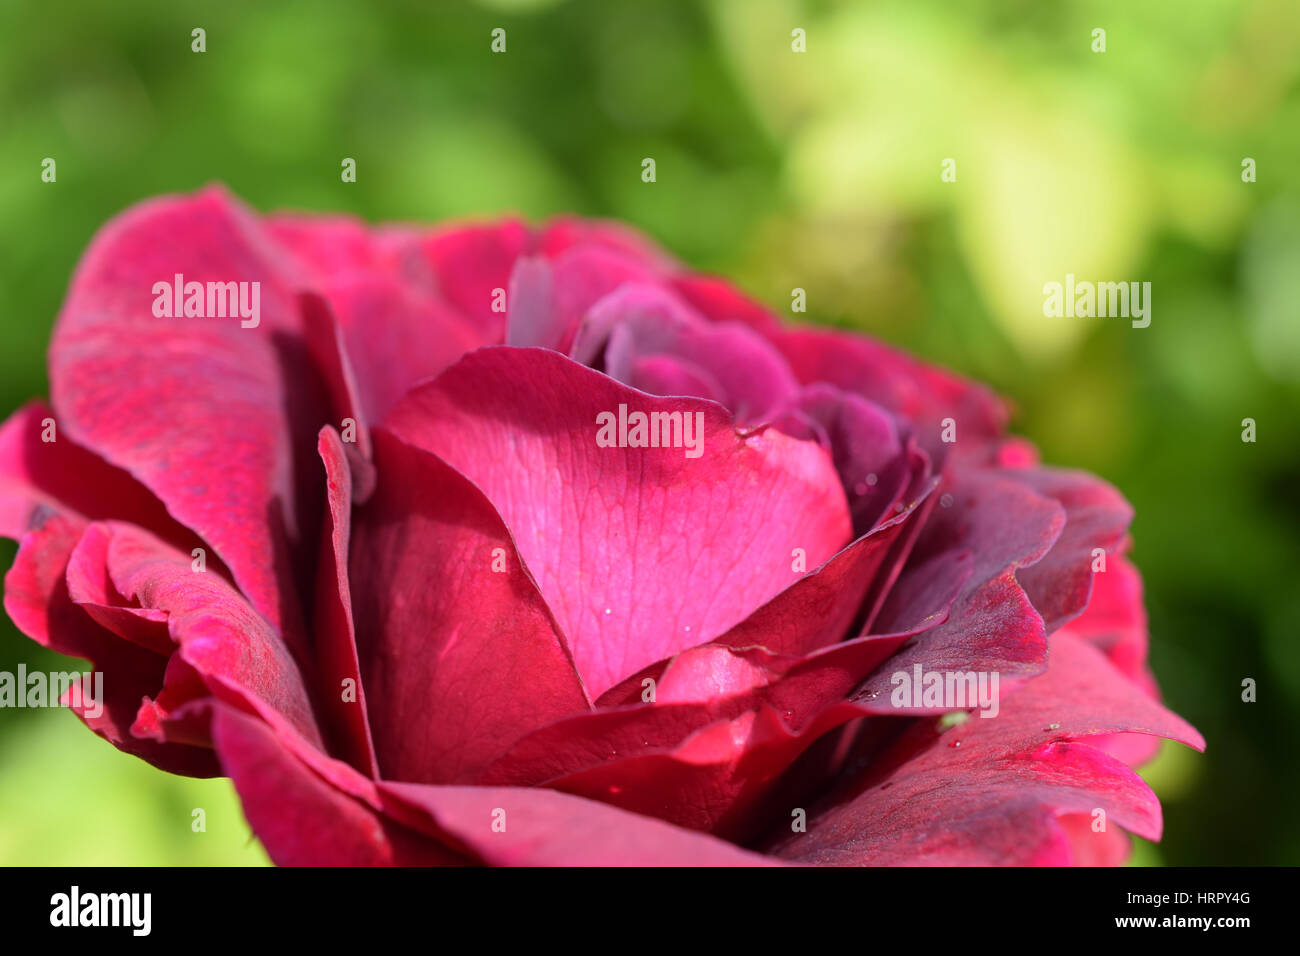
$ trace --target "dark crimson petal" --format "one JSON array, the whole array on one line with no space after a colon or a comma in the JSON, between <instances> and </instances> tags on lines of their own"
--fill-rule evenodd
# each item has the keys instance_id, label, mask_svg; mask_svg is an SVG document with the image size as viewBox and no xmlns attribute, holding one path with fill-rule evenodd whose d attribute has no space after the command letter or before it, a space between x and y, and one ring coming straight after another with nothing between
<instances>
[{"instance_id":1,"label":"dark crimson petal","mask_svg":"<svg viewBox=\"0 0 1300 956\"><path fill-rule=\"evenodd\" d=\"M820 723L803 733L787 728L776 711L766 705L707 725L667 752L647 750L602 765L592 761L588 767L549 781L546 786L574 795L600 800L633 813L657 816L678 826L740 840L753 823L749 815L780 775L819 735L853 716L848 704L841 713L829 708L819 714Z\"/></svg>"},{"instance_id":2,"label":"dark crimson petal","mask_svg":"<svg viewBox=\"0 0 1300 956\"><path fill-rule=\"evenodd\" d=\"M1122 555L1109 556L1105 572L1094 574L1092 591L1088 605L1082 614L1065 625L1060 631L1088 642L1103 652L1111 663L1153 699L1160 700L1159 690L1147 664L1148 632L1142 593L1142 581L1135 567ZM1160 740L1146 735L1125 734L1095 739L1092 743L1131 766L1139 766L1154 758L1160 747Z\"/></svg>"},{"instance_id":3,"label":"dark crimson petal","mask_svg":"<svg viewBox=\"0 0 1300 956\"><path fill-rule=\"evenodd\" d=\"M66 579L67 564L86 526L80 519L47 512L44 522L23 536L15 562L4 580L4 608L18 628L38 643L66 655L88 659L93 669L103 674L103 713L94 717L85 706L75 712L93 731L123 750L171 772L200 777L215 776L219 771L210 750L138 738L130 732L142 697L155 692L162 682L167 659L142 645L146 642L121 640L85 613L70 597ZM143 629L147 622L137 621L131 626Z\"/></svg>"},{"instance_id":4,"label":"dark crimson petal","mask_svg":"<svg viewBox=\"0 0 1300 956\"><path fill-rule=\"evenodd\" d=\"M943 621L962 579L958 573L932 585L930 611L903 632L859 638L826 647L805 657L775 654L762 647L697 646L678 655L657 676L653 704L608 709L569 718L530 734L492 765L480 782L553 786L697 829L723 829L731 836L753 828L746 811L765 795L782 772L824 733L865 713L859 706L843 703L845 694L907 639Z\"/></svg>"},{"instance_id":5,"label":"dark crimson petal","mask_svg":"<svg viewBox=\"0 0 1300 956\"><path fill-rule=\"evenodd\" d=\"M304 678L282 638L223 577L211 571L195 572L189 555L184 555L135 526L114 522L101 522L88 526L68 564L68 583L71 593L98 596L103 593L102 581L107 577L116 593L135 606L166 611L169 630L182 658L201 676L209 693L255 711L268 721L297 733L317 748L322 744Z\"/></svg>"},{"instance_id":6,"label":"dark crimson petal","mask_svg":"<svg viewBox=\"0 0 1300 956\"><path fill-rule=\"evenodd\" d=\"M200 702L189 706L211 709L212 737L224 768L234 781L251 824L275 861L282 864L345 865L479 862L494 865L780 865L774 861L708 836L676 828L659 821L549 790L442 786L370 781L351 768L274 731L256 719L219 703Z\"/></svg>"},{"instance_id":7,"label":"dark crimson petal","mask_svg":"<svg viewBox=\"0 0 1300 956\"><path fill-rule=\"evenodd\" d=\"M380 782L380 792L410 809L424 813L435 826L492 866L739 866L774 865L777 861L743 850L723 840L671 826L663 821L546 789L520 788L442 787ZM494 821L503 821L504 829L494 829Z\"/></svg>"},{"instance_id":8,"label":"dark crimson petal","mask_svg":"<svg viewBox=\"0 0 1300 956\"><path fill-rule=\"evenodd\" d=\"M1160 805L1145 783L1123 764L1081 741L1096 734L1138 732L1174 738L1202 750L1205 742L1191 726L1139 692L1092 647L1060 633L1052 641L1051 665L1044 675L1025 682L1003 701L999 715L990 719L974 716L944 733L934 721L921 722L868 768L863 777L809 812L808 832L782 836L773 849L782 858L806 863L863 865L936 864L974 865L1061 862L1065 836L1055 821L1057 814L1105 809L1109 826L1118 826L1149 839L1158 839L1161 828Z\"/></svg>"},{"instance_id":9,"label":"dark crimson petal","mask_svg":"<svg viewBox=\"0 0 1300 956\"><path fill-rule=\"evenodd\" d=\"M786 362L768 342L740 323L707 323L682 301L658 285L627 284L600 300L590 311L588 328L594 335L604 328L610 330L604 353L604 372L632 386L649 392L651 383L638 374L638 362L644 358L666 356L682 361L692 368L702 370L722 388L724 402L738 422L752 424L764 422L793 399L797 386ZM580 351L590 352L594 346L586 343Z\"/></svg>"},{"instance_id":10,"label":"dark crimson petal","mask_svg":"<svg viewBox=\"0 0 1300 956\"><path fill-rule=\"evenodd\" d=\"M409 387L421 380L437 374L466 352L490 343L490 339L447 305L431 297L417 294L392 278L380 275L363 275L330 279L320 289L337 319L365 422L378 425Z\"/></svg>"},{"instance_id":11,"label":"dark crimson petal","mask_svg":"<svg viewBox=\"0 0 1300 956\"><path fill-rule=\"evenodd\" d=\"M317 448L326 470L328 515L322 530L323 539L316 591L316 609L314 635L318 684L317 699L338 751L357 769L371 776L378 775L369 722L367 703L359 666L348 569L353 484L351 471L341 438L331 427L321 430Z\"/></svg>"},{"instance_id":12,"label":"dark crimson petal","mask_svg":"<svg viewBox=\"0 0 1300 956\"><path fill-rule=\"evenodd\" d=\"M577 764L545 780L547 786L605 801L633 811L656 815L675 823L743 840L755 834L762 816L755 810L770 798L782 774L822 736L866 713L860 705L844 702L844 695L903 642L944 621L961 577L932 591L932 611L904 631L852 640L824 648L802 659L783 659L760 648L702 647L680 654L663 675L656 700L642 722L647 740L626 739L631 726L623 726L607 760L581 760L581 745L554 743L549 760L554 768L561 753L579 757ZM655 715L693 703L716 720L709 725L697 718L697 731L666 747L656 739ZM604 750L589 743L586 753L604 755ZM524 751L509 755L520 762ZM595 723L587 732L604 729Z\"/></svg>"},{"instance_id":13,"label":"dark crimson petal","mask_svg":"<svg viewBox=\"0 0 1300 956\"><path fill-rule=\"evenodd\" d=\"M304 325L304 338L308 352L320 370L328 394L332 421L341 429L350 418L354 426L353 456L368 461L372 455L369 433L369 420L363 408L360 389L344 338L344 332L330 304L321 296L313 292L303 292L299 299ZM358 497L363 499L369 488L358 489Z\"/></svg>"},{"instance_id":14,"label":"dark crimson petal","mask_svg":"<svg viewBox=\"0 0 1300 956\"><path fill-rule=\"evenodd\" d=\"M358 647L380 768L386 778L420 782L454 782L472 777L508 745L534 727L590 706L557 627L495 510L479 489L434 455L407 445L381 428L375 432L379 482L370 501L357 512L352 546L351 573Z\"/></svg>"},{"instance_id":15,"label":"dark crimson petal","mask_svg":"<svg viewBox=\"0 0 1300 956\"><path fill-rule=\"evenodd\" d=\"M986 389L869 339L832 330L803 328L772 333L771 337L788 360L798 380L806 384L822 382L856 392L913 423L920 443L935 461L942 461L949 449L981 459L991 456L992 443L1000 437L1008 416L1004 404ZM949 417L956 423L955 443L942 442L941 423Z\"/></svg>"},{"instance_id":16,"label":"dark crimson petal","mask_svg":"<svg viewBox=\"0 0 1300 956\"><path fill-rule=\"evenodd\" d=\"M1022 482L993 471L964 468L944 497L948 506L935 508L913 551L908 568L901 575L897 587L911 587L911 577L931 574L928 562L943 554L970 554L974 560L973 570L946 623L925 633L881 667L854 698L877 713L930 712L923 708L895 709L888 693L889 675L895 671L909 671L918 663L926 670L999 672L1002 677L1027 676L1040 672L1046 664L1046 637L1042 620L1017 581L1017 571L1041 559L1060 536L1065 520L1063 509L1055 500L1038 494ZM889 629L894 623L883 613L877 626Z\"/></svg>"},{"instance_id":17,"label":"dark crimson petal","mask_svg":"<svg viewBox=\"0 0 1300 956\"><path fill-rule=\"evenodd\" d=\"M720 635L794 580L794 549L804 549L807 566L817 566L841 548L850 535L844 495L825 452L769 429L739 434L719 406L698 400L652 398L547 350L492 348L473 353L431 383L415 388L394 411L389 424L398 435L439 455L480 487L499 511L562 629L589 691L596 696L627 675L676 651ZM616 414L621 403L631 410L700 415L704 424L701 458L687 458L685 448L601 448L595 443L599 413Z\"/></svg>"},{"instance_id":18,"label":"dark crimson petal","mask_svg":"<svg viewBox=\"0 0 1300 956\"><path fill-rule=\"evenodd\" d=\"M476 782L489 784L544 785L595 766L611 767L637 756L673 757L672 751L709 726L765 707L781 713L790 727L800 731L843 696L865 674L915 632L858 638L823 650L802 659L751 647L735 649L713 644L692 648L673 658L651 705L626 705L569 717L530 733L494 762ZM655 816L679 799L657 787L654 798L662 803ZM736 741L738 752L744 750L744 741Z\"/></svg>"},{"instance_id":19,"label":"dark crimson petal","mask_svg":"<svg viewBox=\"0 0 1300 956\"><path fill-rule=\"evenodd\" d=\"M320 506L318 468L306 444L330 414L319 375L305 355L295 285L301 281L249 214L218 189L190 197L157 199L119 216L96 237L77 270L50 347L50 375L56 418L69 437L130 473L159 497L172 515L210 543L254 605L295 644L300 643L300 607L290 553L298 544L314 549ZM260 282L260 326L243 329L240 318L158 318L153 315L154 283L171 281L179 272L186 282Z\"/></svg>"},{"instance_id":20,"label":"dark crimson petal","mask_svg":"<svg viewBox=\"0 0 1300 956\"><path fill-rule=\"evenodd\" d=\"M401 825L320 776L282 745L269 726L231 707L218 704L212 706L211 734L224 771L236 788L250 825L275 863L284 866L444 865L466 861L431 837Z\"/></svg>"},{"instance_id":21,"label":"dark crimson petal","mask_svg":"<svg viewBox=\"0 0 1300 956\"><path fill-rule=\"evenodd\" d=\"M1017 572L1017 577L1035 607L1043 617L1047 631L1051 633L1081 612L1087 604L1094 579L1092 567L1097 558L1093 550L1099 549L1116 558L1124 542L1133 512L1131 506L1112 486L1086 473L1058 469L1028 468L1008 472L1040 493L1056 499L1065 510L1066 522L1061 536L1042 560Z\"/></svg>"},{"instance_id":22,"label":"dark crimson petal","mask_svg":"<svg viewBox=\"0 0 1300 956\"><path fill-rule=\"evenodd\" d=\"M858 395L828 385L820 384L804 387L784 412L794 417L777 426L795 437L812 439L820 435L824 436L847 495L853 517L855 532L864 533L886 518L912 480L912 458L905 435L892 415Z\"/></svg>"}]
</instances>

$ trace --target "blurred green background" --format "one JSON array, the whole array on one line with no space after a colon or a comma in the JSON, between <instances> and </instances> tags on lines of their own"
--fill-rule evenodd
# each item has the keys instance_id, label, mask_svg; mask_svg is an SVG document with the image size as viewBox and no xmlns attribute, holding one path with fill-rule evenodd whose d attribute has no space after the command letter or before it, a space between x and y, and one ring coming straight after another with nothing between
<instances>
[{"instance_id":1,"label":"blurred green background","mask_svg":"<svg viewBox=\"0 0 1300 956\"><path fill-rule=\"evenodd\" d=\"M0 412L47 392L43 352L71 270L96 229L139 198L221 180L255 207L344 211L372 220L426 221L516 211L534 219L565 211L627 219L695 267L727 275L783 313L795 286L808 290L809 318L861 329L993 385L1017 404L1016 430L1037 442L1049 462L1091 469L1117 484L1136 505L1135 558L1147 580L1153 664L1169 703L1207 736L1205 757L1171 746L1145 772L1165 802L1165 841L1138 847L1137 864L1300 863L1294 733L1300 690L1300 454L1300 38L1295 0L1189 0L1185 3L1014 0L538 2L66 3L0 1ZM65 711L0 710L0 863L245 863L265 861L226 782L176 779L111 749ZM1123 319L1044 319L1042 285L1069 272L1083 279L1152 281L1152 325L1135 330ZM5 622L0 633L0 670L57 664ZM357 182L340 182L342 157L357 159ZM1244 677L1259 682L1258 703L1240 701ZM40 181L42 158L57 159L57 183ZM657 160L657 183L641 182L642 158ZM506 53L489 51L494 27L506 29ZM1257 420L1257 443L1240 440L1245 417ZM193 28L206 29L206 53L191 52ZM191 831L194 807L207 810L207 832ZM1242 182L1243 158L1256 160L1258 182ZM944 159L956 160L957 182L940 179ZM793 29L806 31L806 53L792 52ZM1106 52L1093 52L1093 29L1106 30Z\"/></svg>"}]
</instances>

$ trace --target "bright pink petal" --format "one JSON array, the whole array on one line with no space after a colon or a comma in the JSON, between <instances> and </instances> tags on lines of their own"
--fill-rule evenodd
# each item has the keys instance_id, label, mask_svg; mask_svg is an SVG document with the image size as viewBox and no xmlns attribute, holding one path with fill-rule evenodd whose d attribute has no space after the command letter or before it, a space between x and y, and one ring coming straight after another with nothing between
<instances>
[{"instance_id":1,"label":"bright pink petal","mask_svg":"<svg viewBox=\"0 0 1300 956\"><path fill-rule=\"evenodd\" d=\"M1116 667L1153 699L1160 700L1159 689L1147 663L1148 635L1141 579L1134 565L1122 555L1110 555L1105 570L1093 575L1092 591L1088 605L1082 614L1065 625L1061 632L1089 642L1103 652ZM1095 739L1095 745L1131 766L1139 766L1153 759L1160 748L1160 741L1150 736L1127 734Z\"/></svg>"},{"instance_id":2,"label":"bright pink petal","mask_svg":"<svg viewBox=\"0 0 1300 956\"><path fill-rule=\"evenodd\" d=\"M559 258L575 247L597 247L636 261L658 272L676 271L677 264L670 256L641 234L616 221L581 219L562 215L549 221L538 238L537 251L551 259Z\"/></svg>"},{"instance_id":3,"label":"bright pink petal","mask_svg":"<svg viewBox=\"0 0 1300 956\"><path fill-rule=\"evenodd\" d=\"M1077 866L1111 867L1123 864L1131 853L1132 841L1121 828L1109 825L1102 817L1092 814L1066 813L1058 816L1056 822L1069 844L1068 863Z\"/></svg>"},{"instance_id":4,"label":"bright pink petal","mask_svg":"<svg viewBox=\"0 0 1300 956\"><path fill-rule=\"evenodd\" d=\"M348 276L367 277L382 276L406 280L414 290L433 291L433 273L420 269L424 264L415 249L416 236L413 230L397 227L373 228L358 220L345 216L289 213L277 213L263 219L264 229L280 248L293 256L302 270L311 274L319 285Z\"/></svg>"},{"instance_id":5,"label":"bright pink petal","mask_svg":"<svg viewBox=\"0 0 1300 956\"><path fill-rule=\"evenodd\" d=\"M686 298L691 305L710 320L719 322L738 321L766 335L777 334L781 328L780 323L768 309L743 295L730 282L717 277L693 275L683 275L675 278L672 283L677 292Z\"/></svg>"},{"instance_id":6,"label":"bright pink petal","mask_svg":"<svg viewBox=\"0 0 1300 956\"><path fill-rule=\"evenodd\" d=\"M493 310L496 289L506 290L516 259L529 250L531 239L528 227L518 220L507 219L496 223L486 224L455 225L438 229L419 238L416 247L433 274L440 297L473 321L487 342L503 342L506 314Z\"/></svg>"}]
</instances>

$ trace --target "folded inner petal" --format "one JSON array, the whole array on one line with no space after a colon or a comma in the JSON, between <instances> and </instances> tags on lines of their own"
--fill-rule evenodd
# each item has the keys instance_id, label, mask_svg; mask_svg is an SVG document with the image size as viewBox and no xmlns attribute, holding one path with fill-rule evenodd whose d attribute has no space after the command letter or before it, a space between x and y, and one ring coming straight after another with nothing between
<instances>
[{"instance_id":1,"label":"folded inner petal","mask_svg":"<svg viewBox=\"0 0 1300 956\"><path fill-rule=\"evenodd\" d=\"M740 433L717 404L690 399L650 397L547 350L495 348L472 353L433 382L412 390L390 416L390 428L411 443L435 452L476 484L502 515L564 634L589 691L596 696L623 677L678 650L719 636L757 607L839 550L849 540L850 524L845 496L828 455L814 443L795 440L771 429ZM659 424L654 446L643 447L631 432L615 438L613 420L633 412Z\"/></svg>"}]
</instances>

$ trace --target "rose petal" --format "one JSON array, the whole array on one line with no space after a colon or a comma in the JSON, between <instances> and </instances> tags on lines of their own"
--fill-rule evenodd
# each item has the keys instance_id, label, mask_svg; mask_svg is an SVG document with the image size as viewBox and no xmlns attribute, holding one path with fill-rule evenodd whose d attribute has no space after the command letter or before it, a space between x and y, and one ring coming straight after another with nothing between
<instances>
[{"instance_id":1,"label":"rose petal","mask_svg":"<svg viewBox=\"0 0 1300 956\"><path fill-rule=\"evenodd\" d=\"M609 328L608 342L604 351L604 370L612 377L646 391L649 384L636 375L638 361L647 356L670 356L702 371L722 388L723 401L738 422L753 424L768 421L778 407L788 405L796 391L796 383L783 358L765 340L740 323L709 324L692 312L687 305L658 285L628 284L601 299L589 312L590 329Z\"/></svg>"},{"instance_id":2,"label":"rose petal","mask_svg":"<svg viewBox=\"0 0 1300 956\"><path fill-rule=\"evenodd\" d=\"M318 450L326 469L328 518L322 530L323 538L317 584L314 644L317 680L317 698L332 738L345 758L359 770L374 777L378 772L357 651L348 563L351 532L352 475L343 444L337 432L327 427L319 435Z\"/></svg>"},{"instance_id":3,"label":"rose petal","mask_svg":"<svg viewBox=\"0 0 1300 956\"><path fill-rule=\"evenodd\" d=\"M88 659L94 670L103 674L102 712L96 716L86 700L75 712L92 730L123 750L171 772L194 776L214 776L219 771L210 751L187 746L137 738L131 731L141 699L161 686L167 659L146 647L138 637L134 642L119 639L71 600L66 579L67 567L86 526L80 519L47 512L44 522L23 537L15 562L4 580L4 608L19 629L42 645L67 655ZM145 622L137 622L132 626L143 627Z\"/></svg>"},{"instance_id":4,"label":"rose petal","mask_svg":"<svg viewBox=\"0 0 1300 956\"><path fill-rule=\"evenodd\" d=\"M1017 571L1041 559L1058 539L1065 521L1062 507L1054 500L1038 494L1023 483L988 470L961 471L950 492L948 506L934 509L897 586L908 587L912 576L930 574L927 562L942 554L970 554L974 560L972 572L945 625L929 630L876 671L854 699L881 714L937 712L923 707L895 708L888 692L889 675L896 671L909 671L918 663L927 671L996 671L1003 677L1038 674L1045 666L1046 638L1042 620L1017 581ZM878 626L889 629L893 622L883 613Z\"/></svg>"},{"instance_id":5,"label":"rose petal","mask_svg":"<svg viewBox=\"0 0 1300 956\"><path fill-rule=\"evenodd\" d=\"M464 844L488 864L502 866L726 866L774 865L774 861L710 836L675 827L654 818L628 813L603 804L544 789L516 788L437 787L382 782L381 791L409 807L426 813L436 826Z\"/></svg>"},{"instance_id":6,"label":"rose petal","mask_svg":"<svg viewBox=\"0 0 1300 956\"><path fill-rule=\"evenodd\" d=\"M439 293L445 301L472 319L486 341L496 343L503 341L506 315L493 310L494 289L506 290L516 258L528 250L531 240L528 227L516 219L506 219L495 223L485 224L455 225L441 228L416 239L416 248L433 273Z\"/></svg>"},{"instance_id":7,"label":"rose petal","mask_svg":"<svg viewBox=\"0 0 1300 956\"><path fill-rule=\"evenodd\" d=\"M242 803L246 818L276 864L284 866L308 866L443 865L465 861L462 857L426 835L403 826L322 778L285 748L266 724L229 706L214 705L210 730L225 773L231 778Z\"/></svg>"},{"instance_id":8,"label":"rose petal","mask_svg":"<svg viewBox=\"0 0 1300 956\"><path fill-rule=\"evenodd\" d=\"M418 381L435 375L466 353L491 341L451 308L433 298L416 295L394 280L377 274L333 279L320 288L339 322L344 349L353 372L364 421L378 425L405 392Z\"/></svg>"},{"instance_id":9,"label":"rose petal","mask_svg":"<svg viewBox=\"0 0 1300 956\"><path fill-rule=\"evenodd\" d=\"M291 553L300 545L314 548L320 506L318 468L304 441L324 424L329 413L323 384L306 353L294 286L300 281L248 213L218 189L193 196L155 200L123 214L98 235L77 270L50 347L50 375L56 418L69 437L130 473L158 496L174 517L210 543L254 605L294 643L301 643L301 621ZM240 318L157 318L153 313L155 282L171 283L178 273L188 282L260 282L260 326L244 329Z\"/></svg>"},{"instance_id":10,"label":"rose petal","mask_svg":"<svg viewBox=\"0 0 1300 956\"><path fill-rule=\"evenodd\" d=\"M546 350L495 348L472 353L433 382L414 389L394 411L389 424L405 440L439 454L481 488L501 514L562 629L589 691L596 695L639 668L683 648L716 637L797 578L792 557L800 547L813 567L842 547L849 533L847 506L831 464L822 449L768 430L739 435L714 403L648 397ZM596 444L598 413L616 414L620 404L639 411L693 414L703 419L702 457L690 458L684 448L602 448Z\"/></svg>"},{"instance_id":11,"label":"rose petal","mask_svg":"<svg viewBox=\"0 0 1300 956\"><path fill-rule=\"evenodd\" d=\"M542 231L538 241L538 251L550 259L557 259L575 247L595 246L635 261L657 272L675 271L677 267L675 260L642 235L616 221L580 219L564 215L550 220Z\"/></svg>"},{"instance_id":12,"label":"rose petal","mask_svg":"<svg viewBox=\"0 0 1300 956\"><path fill-rule=\"evenodd\" d=\"M1089 813L1104 808L1111 825L1157 840L1161 829L1160 805L1145 783L1123 764L1081 741L1095 734L1137 732L1175 738L1201 750L1205 742L1190 725L1140 693L1096 649L1060 633L1052 641L1052 664L1045 674L1024 683L1004 701L996 718L973 717L942 734L934 722L920 722L868 768L864 776L810 813L807 833L784 836L773 848L780 857L807 863L893 865L905 864L972 865L1060 862L1061 832L1054 819L1061 812Z\"/></svg>"},{"instance_id":13,"label":"rose petal","mask_svg":"<svg viewBox=\"0 0 1300 956\"><path fill-rule=\"evenodd\" d=\"M743 295L730 282L717 277L694 275L676 276L672 281L673 288L680 294L700 313L715 322L738 321L766 335L777 334L781 328L780 323L768 309Z\"/></svg>"},{"instance_id":14,"label":"rose petal","mask_svg":"<svg viewBox=\"0 0 1300 956\"><path fill-rule=\"evenodd\" d=\"M936 462L942 462L950 450L982 461L994 455L992 444L1001 434L1008 416L1004 404L986 389L874 341L859 336L825 329L801 328L774 333L770 336L789 362L798 380L806 384L822 382L855 392L896 413L915 425L918 441ZM955 443L943 442L943 420L951 418L955 424Z\"/></svg>"},{"instance_id":15,"label":"rose petal","mask_svg":"<svg viewBox=\"0 0 1300 956\"><path fill-rule=\"evenodd\" d=\"M137 527L115 522L100 522L87 527L68 565L70 591L94 593L93 579L107 576L117 593L136 606L167 611L169 630L183 658L203 679L209 691L240 706L252 708L269 721L293 730L314 746L323 746L302 673L281 637L226 580L212 571L195 572L190 559Z\"/></svg>"},{"instance_id":16,"label":"rose petal","mask_svg":"<svg viewBox=\"0 0 1300 956\"><path fill-rule=\"evenodd\" d=\"M1130 505L1113 487L1086 473L1057 469L1032 468L1010 472L1040 493L1056 499L1063 507L1066 519L1062 534L1042 560L1018 570L1017 578L1044 620L1048 634L1081 612L1088 602L1094 579L1092 568L1097 560L1096 549L1115 556L1124 542L1133 513Z\"/></svg>"},{"instance_id":17,"label":"rose petal","mask_svg":"<svg viewBox=\"0 0 1300 956\"><path fill-rule=\"evenodd\" d=\"M52 411L43 402L33 401L16 411L0 428L0 535L18 539L32 526L32 522L52 510L85 519L116 518L141 525L181 546L197 542L192 533L175 522L157 498L129 475L59 433ZM46 434L54 440L44 441Z\"/></svg>"},{"instance_id":18,"label":"rose petal","mask_svg":"<svg viewBox=\"0 0 1300 956\"><path fill-rule=\"evenodd\" d=\"M375 432L379 482L373 497L356 515L351 565L358 648L380 768L388 779L424 782L451 782L470 778L529 729L591 706L549 611L523 565L499 516L477 488L434 455L410 446L381 429Z\"/></svg>"}]
</instances>

